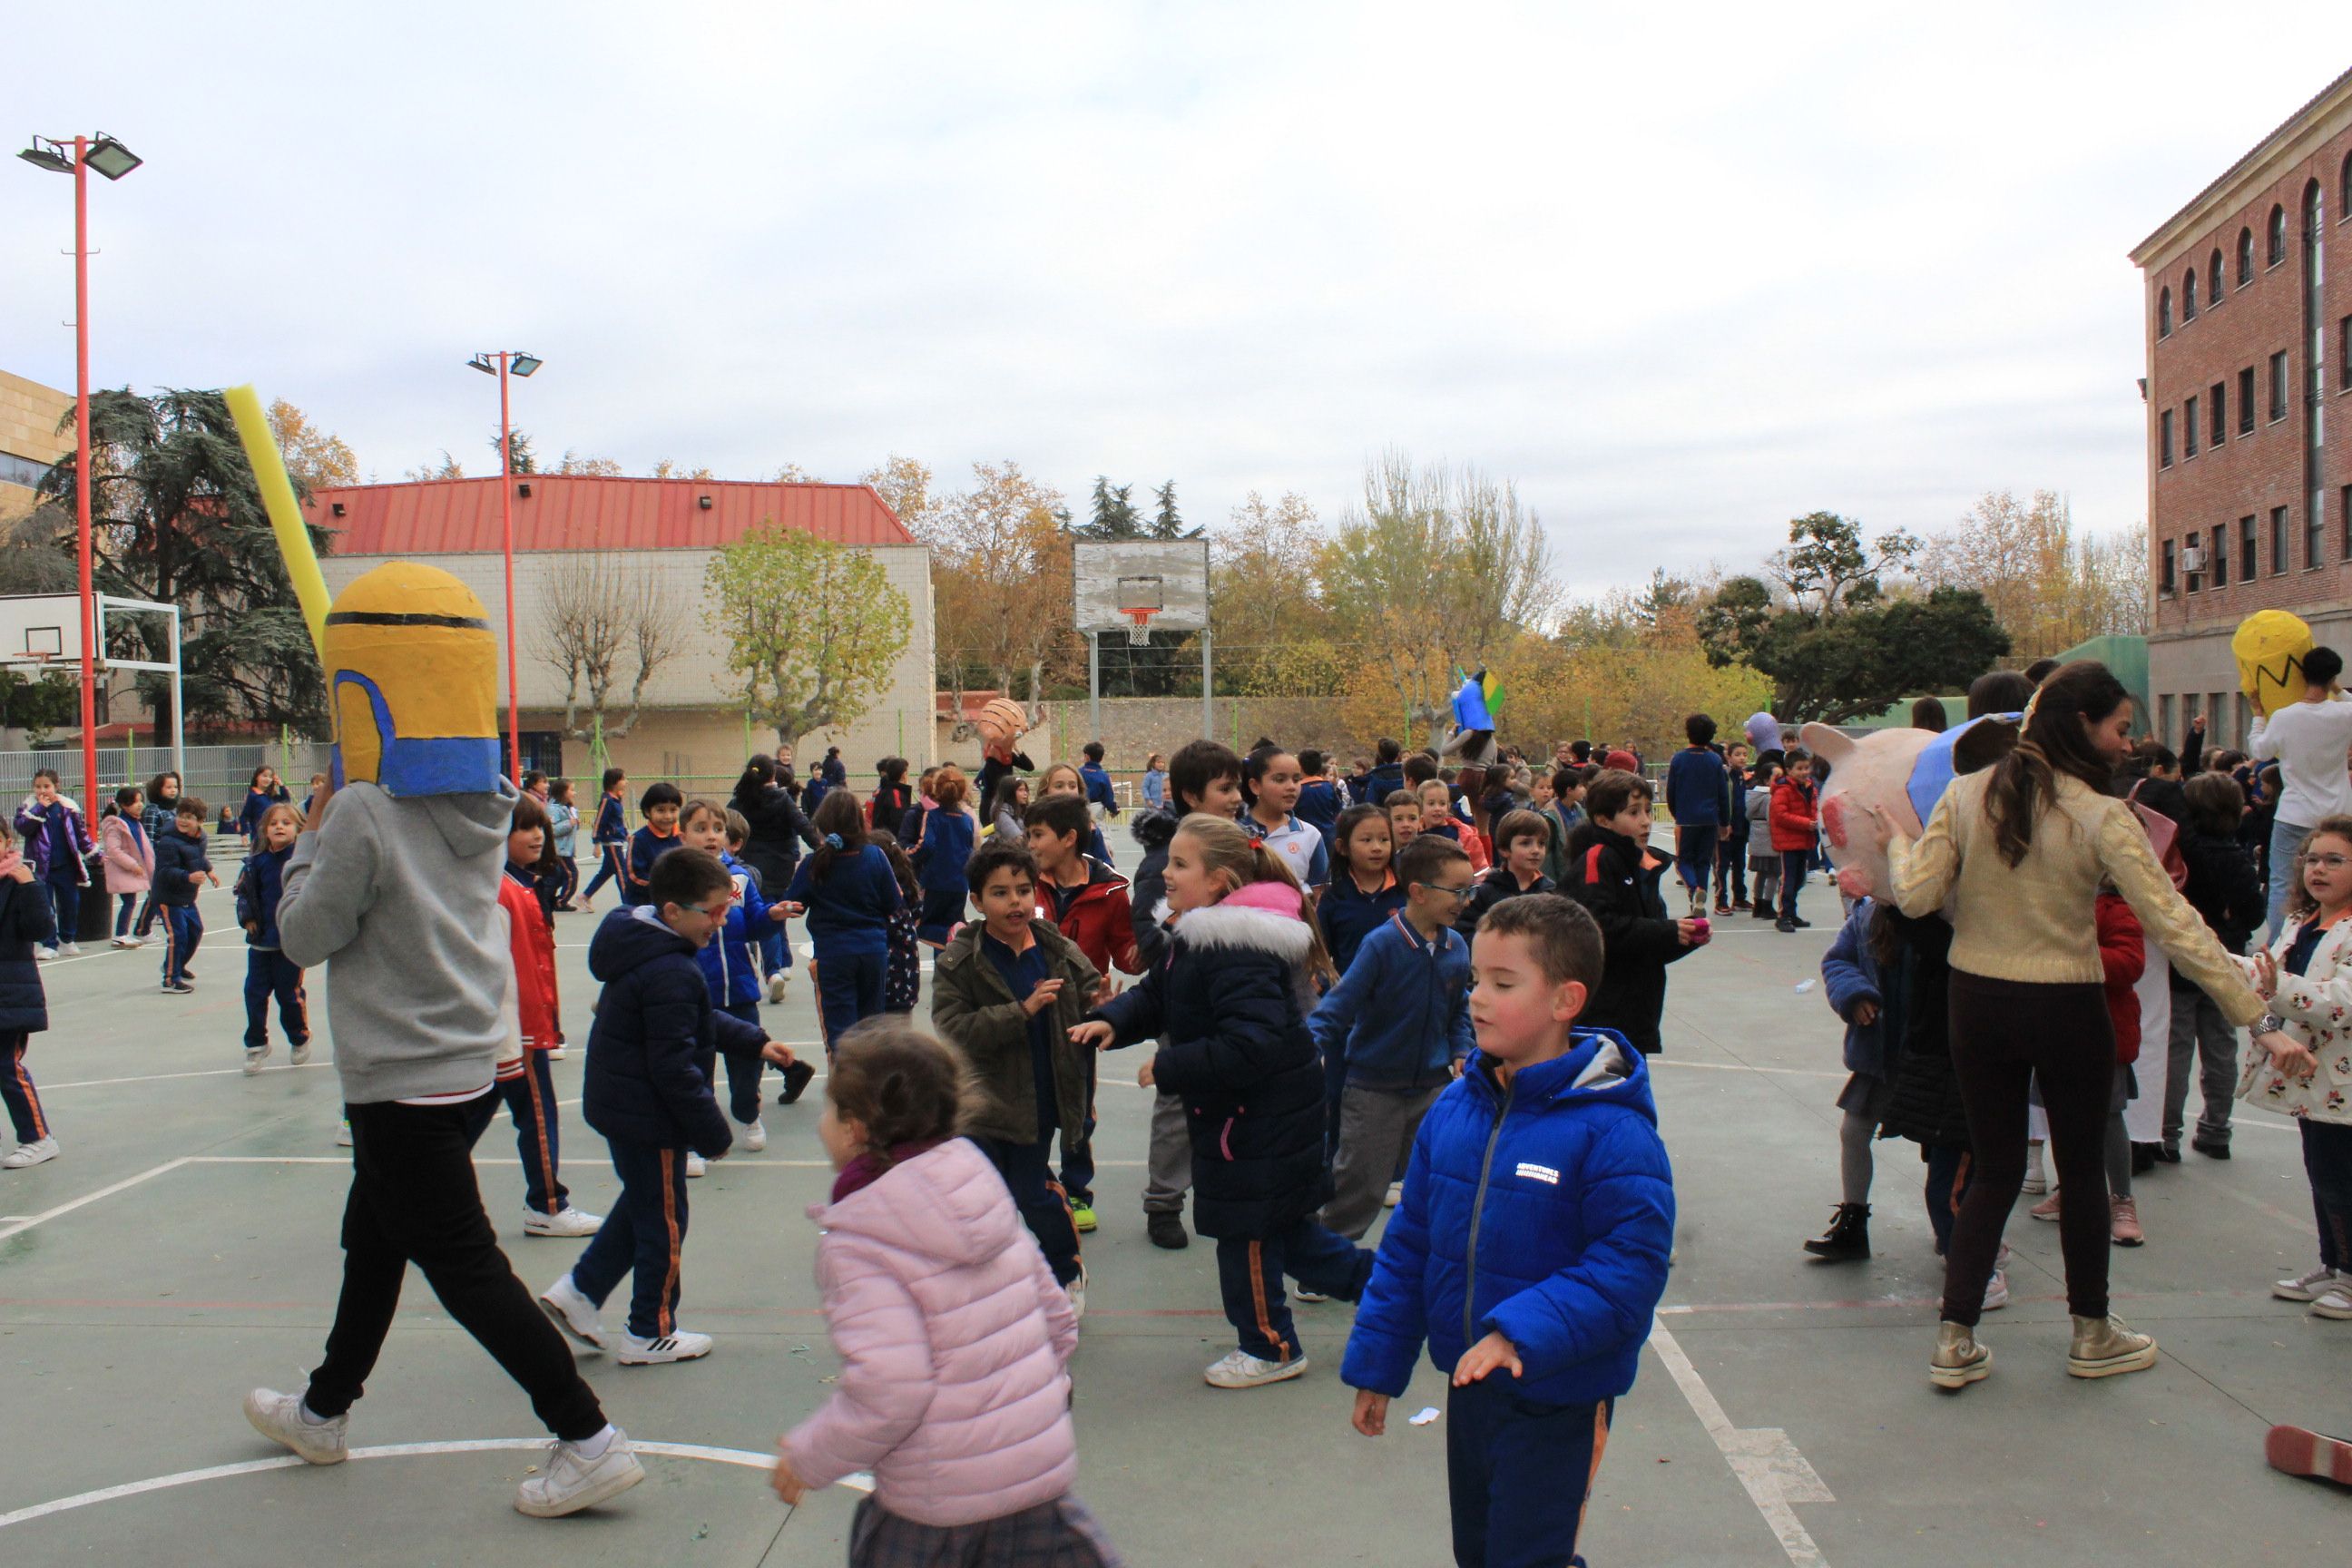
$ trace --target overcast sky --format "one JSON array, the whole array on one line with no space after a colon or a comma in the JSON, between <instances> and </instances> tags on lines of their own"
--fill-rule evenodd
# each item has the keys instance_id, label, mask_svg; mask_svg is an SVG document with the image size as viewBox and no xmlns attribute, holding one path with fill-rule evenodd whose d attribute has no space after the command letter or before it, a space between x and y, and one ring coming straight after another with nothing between
<instances>
[{"instance_id":1,"label":"overcast sky","mask_svg":"<svg viewBox=\"0 0 2352 1568\"><path fill-rule=\"evenodd\" d=\"M1580 593L1717 562L1739 569L1783 540L1785 519L1820 507L1924 531L1945 525L1988 487L2062 489L2090 527L2135 527L2143 517L2140 288L2126 252L2352 60L2352 6L2273 0L2255 26L2202 4L1922 6L1579 5L512 4L326 5L114 0L95 29L87 6L11 7L10 134L109 131L149 162L119 185L92 181L94 374L101 385L257 385L301 405L387 480L449 448L474 472L494 463L495 390L461 364L478 348L528 348L548 363L520 391L518 419L550 462L568 446L642 471L664 456L749 479L788 461L847 480L892 450L924 458L950 488L973 460L1012 458L1082 504L1097 472L1147 489L1172 476L1189 520L1219 522L1245 491L1297 489L1335 518L1384 446L1516 477ZM70 185L9 160L0 179L0 368L70 387Z\"/></svg>"}]
</instances>

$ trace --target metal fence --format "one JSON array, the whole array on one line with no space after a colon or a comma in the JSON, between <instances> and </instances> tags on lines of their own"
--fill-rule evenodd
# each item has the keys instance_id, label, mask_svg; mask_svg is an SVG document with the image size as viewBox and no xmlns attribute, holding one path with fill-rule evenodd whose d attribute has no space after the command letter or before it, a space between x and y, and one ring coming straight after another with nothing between
<instances>
[{"instance_id":1,"label":"metal fence","mask_svg":"<svg viewBox=\"0 0 2352 1568\"><path fill-rule=\"evenodd\" d=\"M182 793L202 798L215 813L225 804L234 812L242 807L253 769L265 764L277 769L299 798L311 773L325 771L331 748L326 742L298 740L289 742L185 747ZM82 785L82 756L79 748L0 752L0 800L12 804L30 792L35 773L45 768L55 771L68 795L78 795ZM144 789L154 775L172 767L172 753L167 747L111 747L97 751L100 799L84 805L92 817L117 788L128 784Z\"/></svg>"}]
</instances>

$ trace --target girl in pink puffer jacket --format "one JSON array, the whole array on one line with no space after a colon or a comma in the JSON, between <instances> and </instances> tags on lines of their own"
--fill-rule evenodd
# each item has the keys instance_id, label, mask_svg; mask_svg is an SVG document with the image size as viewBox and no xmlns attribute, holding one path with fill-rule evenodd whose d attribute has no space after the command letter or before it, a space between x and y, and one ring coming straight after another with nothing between
<instances>
[{"instance_id":1,"label":"girl in pink puffer jacket","mask_svg":"<svg viewBox=\"0 0 2352 1568\"><path fill-rule=\"evenodd\" d=\"M788 1505L862 1468L874 1474L873 1495L858 1504L849 1542L851 1568L950 1562L965 1568L1111 1568L1122 1561L1070 1489L1076 1468L1066 1363L1077 1345L1077 1321L996 1170L976 1145L956 1136L970 1082L960 1057L937 1038L890 1015L845 1034L832 1061L818 1132L839 1173L829 1203L809 1209L823 1230L816 1267L825 1313L844 1368L833 1396L782 1439L772 1484Z\"/></svg>"}]
</instances>

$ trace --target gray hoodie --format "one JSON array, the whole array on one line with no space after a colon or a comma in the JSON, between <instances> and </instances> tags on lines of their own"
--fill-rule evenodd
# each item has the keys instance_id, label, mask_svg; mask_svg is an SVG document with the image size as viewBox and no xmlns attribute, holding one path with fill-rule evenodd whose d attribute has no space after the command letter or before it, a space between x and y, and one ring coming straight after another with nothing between
<instances>
[{"instance_id":1,"label":"gray hoodie","mask_svg":"<svg viewBox=\"0 0 2352 1568\"><path fill-rule=\"evenodd\" d=\"M502 780L498 792L395 799L373 784L351 784L332 796L320 830L299 834L285 868L278 920L282 952L303 968L327 963L328 1013L345 1103L373 1103L477 1089L491 1083L503 1033L499 1016L509 960L495 911L516 791Z\"/></svg>"}]
</instances>

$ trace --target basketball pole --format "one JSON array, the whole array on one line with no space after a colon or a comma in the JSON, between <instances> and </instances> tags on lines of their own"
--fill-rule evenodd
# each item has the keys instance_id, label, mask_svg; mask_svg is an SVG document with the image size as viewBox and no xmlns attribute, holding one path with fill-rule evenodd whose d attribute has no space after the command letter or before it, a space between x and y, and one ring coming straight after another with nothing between
<instances>
[{"instance_id":1,"label":"basketball pole","mask_svg":"<svg viewBox=\"0 0 2352 1568\"><path fill-rule=\"evenodd\" d=\"M1099 740L1102 732L1099 684L1099 632L1091 630L1087 632L1088 653L1088 673L1090 740Z\"/></svg>"}]
</instances>

